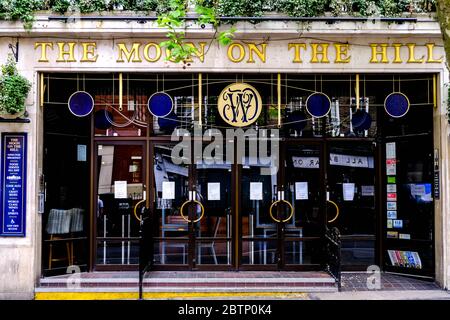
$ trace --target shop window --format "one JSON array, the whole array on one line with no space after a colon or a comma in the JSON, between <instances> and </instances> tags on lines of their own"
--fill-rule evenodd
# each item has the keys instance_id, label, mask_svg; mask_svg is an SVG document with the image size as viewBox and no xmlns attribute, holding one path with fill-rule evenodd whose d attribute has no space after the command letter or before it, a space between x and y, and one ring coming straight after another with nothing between
<instances>
[{"instance_id":1,"label":"shop window","mask_svg":"<svg viewBox=\"0 0 450 320\"><path fill-rule=\"evenodd\" d=\"M42 216L42 229L43 245L42 266L44 275L65 274L71 265L77 265L81 271L88 269L89 248L88 243L89 219L90 215L89 204L90 199L89 190L90 180L89 176L90 156L90 123L88 118L79 118L73 117L66 107L56 104L46 103L43 108L44 116L44 150L43 169L41 178L45 199L45 210ZM54 87L55 97L58 98L58 90Z\"/></svg>"}]
</instances>

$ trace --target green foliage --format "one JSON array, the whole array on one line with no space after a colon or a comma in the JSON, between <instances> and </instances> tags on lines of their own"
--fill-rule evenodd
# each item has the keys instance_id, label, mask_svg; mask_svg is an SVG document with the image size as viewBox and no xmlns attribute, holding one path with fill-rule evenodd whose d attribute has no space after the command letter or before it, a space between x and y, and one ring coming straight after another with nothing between
<instances>
[{"instance_id":1,"label":"green foliage","mask_svg":"<svg viewBox=\"0 0 450 320\"><path fill-rule=\"evenodd\" d=\"M44 4L43 0L0 0L0 19L11 20L20 20L23 22L25 30L30 30L35 19L34 14L35 11L40 10L44 8Z\"/></svg>"},{"instance_id":2,"label":"green foliage","mask_svg":"<svg viewBox=\"0 0 450 320\"><path fill-rule=\"evenodd\" d=\"M335 15L372 16L377 15L390 17L399 15L405 12L427 12L434 11L436 7L436 0L323 0L184 0L178 0L186 4L189 1L195 4L196 11L199 16L198 22L204 24L210 24L216 27L220 24L218 17L228 17L237 16L256 17L261 16L268 11L276 11L293 17L305 16L310 17L323 15L327 10ZM81 13L87 13L116 10L147 11L155 11L158 15L167 14L172 11L171 6L172 0L0 0L0 19L9 20L19 20L23 22L25 29L30 30L35 19L34 12L38 10L51 10L56 13L63 14L72 11L77 11Z\"/></svg>"},{"instance_id":3,"label":"green foliage","mask_svg":"<svg viewBox=\"0 0 450 320\"><path fill-rule=\"evenodd\" d=\"M326 5L328 1L326 0L280 0L275 3L275 8L279 11L284 13L290 16L299 17L307 17L320 16L324 14Z\"/></svg>"},{"instance_id":4,"label":"green foliage","mask_svg":"<svg viewBox=\"0 0 450 320\"><path fill-rule=\"evenodd\" d=\"M76 5L79 9L81 13L88 13L101 11L105 11L107 10L107 6L105 1L103 0L78 0Z\"/></svg>"},{"instance_id":5,"label":"green foliage","mask_svg":"<svg viewBox=\"0 0 450 320\"><path fill-rule=\"evenodd\" d=\"M445 84L444 82L444 90L448 91L447 92L446 107L446 116L449 123L450 123L450 82L446 82Z\"/></svg>"},{"instance_id":6,"label":"green foliage","mask_svg":"<svg viewBox=\"0 0 450 320\"><path fill-rule=\"evenodd\" d=\"M231 27L230 29L219 33L218 39L217 39L220 44L224 46L229 45L234 37L234 33L235 33L236 29L235 27Z\"/></svg>"},{"instance_id":7,"label":"green foliage","mask_svg":"<svg viewBox=\"0 0 450 320\"><path fill-rule=\"evenodd\" d=\"M183 0L170 0L169 5L170 10L159 15L157 20L158 26L163 27L168 29L166 36L168 40L161 42L160 45L168 50L169 54L166 59L177 63L182 61L185 65L188 60L195 52L195 48L186 44L185 42L185 32L177 30L183 26L184 20L183 18L186 16L187 3Z\"/></svg>"},{"instance_id":8,"label":"green foliage","mask_svg":"<svg viewBox=\"0 0 450 320\"><path fill-rule=\"evenodd\" d=\"M9 55L6 64L1 67L0 86L0 113L6 113L13 114L25 111L25 100L31 87L31 83L25 78L18 73L15 61L12 55Z\"/></svg>"},{"instance_id":9,"label":"green foliage","mask_svg":"<svg viewBox=\"0 0 450 320\"><path fill-rule=\"evenodd\" d=\"M63 14L70 10L69 9L71 5L71 1L69 0L53 0L55 1L51 1L50 6L51 10L57 13L62 14Z\"/></svg>"},{"instance_id":10,"label":"green foliage","mask_svg":"<svg viewBox=\"0 0 450 320\"><path fill-rule=\"evenodd\" d=\"M157 9L158 5L158 1L156 0L135 0L129 8L129 9L137 11L154 11Z\"/></svg>"},{"instance_id":11,"label":"green foliage","mask_svg":"<svg viewBox=\"0 0 450 320\"><path fill-rule=\"evenodd\" d=\"M236 16L255 17L262 16L263 12L263 0L217 0L217 11L219 16L230 17Z\"/></svg>"},{"instance_id":12,"label":"green foliage","mask_svg":"<svg viewBox=\"0 0 450 320\"><path fill-rule=\"evenodd\" d=\"M198 22L201 24L211 24L215 27L217 27L219 23L219 21L217 15L218 15L215 7L213 6L207 7L209 6L205 6L203 2L201 3L197 3L195 7L195 10L198 15Z\"/></svg>"},{"instance_id":13,"label":"green foliage","mask_svg":"<svg viewBox=\"0 0 450 320\"><path fill-rule=\"evenodd\" d=\"M336 16L347 14L353 16L374 16L395 17L399 16L405 12L424 12L425 5L411 7L411 0L330 0L328 5L329 11L333 13ZM432 10L432 6L427 6ZM424 2L431 2L429 1L421 1Z\"/></svg>"}]
</instances>

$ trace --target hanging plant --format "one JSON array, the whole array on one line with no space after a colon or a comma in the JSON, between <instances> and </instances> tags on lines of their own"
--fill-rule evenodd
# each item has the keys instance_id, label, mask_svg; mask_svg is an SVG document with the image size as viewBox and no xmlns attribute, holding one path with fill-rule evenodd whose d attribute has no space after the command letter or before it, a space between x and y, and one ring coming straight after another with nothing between
<instances>
[{"instance_id":1,"label":"hanging plant","mask_svg":"<svg viewBox=\"0 0 450 320\"><path fill-rule=\"evenodd\" d=\"M19 74L16 65L16 63L12 55L9 55L6 63L1 67L0 86L0 113L2 116L13 115L19 116L25 112L25 100L31 88L31 83L26 78Z\"/></svg>"}]
</instances>

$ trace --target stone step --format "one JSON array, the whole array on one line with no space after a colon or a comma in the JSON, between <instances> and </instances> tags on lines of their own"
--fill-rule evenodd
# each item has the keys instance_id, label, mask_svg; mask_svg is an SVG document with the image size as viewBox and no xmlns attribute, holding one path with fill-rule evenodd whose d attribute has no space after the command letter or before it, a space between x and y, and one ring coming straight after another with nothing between
<instances>
[{"instance_id":1,"label":"stone step","mask_svg":"<svg viewBox=\"0 0 450 320\"><path fill-rule=\"evenodd\" d=\"M145 292L267 292L337 292L337 286L334 279L324 272L209 272L148 272L145 277L143 287ZM105 291L138 290L138 272L119 272L111 273L95 272L93 273L83 273L71 276L67 275L42 278L36 292L45 292L58 291L62 292Z\"/></svg>"}]
</instances>

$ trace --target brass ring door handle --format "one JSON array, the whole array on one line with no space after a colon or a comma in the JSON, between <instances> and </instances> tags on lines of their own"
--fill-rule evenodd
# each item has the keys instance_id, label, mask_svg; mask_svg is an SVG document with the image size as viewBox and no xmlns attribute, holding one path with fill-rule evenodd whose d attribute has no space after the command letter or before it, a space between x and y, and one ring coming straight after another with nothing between
<instances>
[{"instance_id":1,"label":"brass ring door handle","mask_svg":"<svg viewBox=\"0 0 450 320\"><path fill-rule=\"evenodd\" d=\"M334 218L328 221L328 223L331 223L335 221L338 217L340 213L339 207L338 206L334 201L328 200L326 201L330 203L336 208L336 214Z\"/></svg>"},{"instance_id":2,"label":"brass ring door handle","mask_svg":"<svg viewBox=\"0 0 450 320\"><path fill-rule=\"evenodd\" d=\"M185 205L191 202L195 203L199 205L201 209L201 214L199 218L195 220L193 220L194 223L199 221L203 218L204 214L204 207L200 201L196 200L186 200L182 205L180 209L180 215L185 221L190 222L192 221L190 220L183 214L183 210Z\"/></svg>"},{"instance_id":3,"label":"brass ring door handle","mask_svg":"<svg viewBox=\"0 0 450 320\"><path fill-rule=\"evenodd\" d=\"M137 207L142 203L146 201L146 199L144 199L140 201L135 205L134 210L134 215L136 219L140 222L141 222L141 219L138 217L137 212Z\"/></svg>"},{"instance_id":4,"label":"brass ring door handle","mask_svg":"<svg viewBox=\"0 0 450 320\"><path fill-rule=\"evenodd\" d=\"M283 222L283 223L288 221L292 218L294 213L294 209L291 203L285 200L281 199L280 200L274 201L271 205L269 209L269 213L271 218L276 222ZM273 207L279 203L282 202L287 203L290 208L290 213L288 217L289 218L283 219L285 220L276 219L273 215L272 211Z\"/></svg>"}]
</instances>

